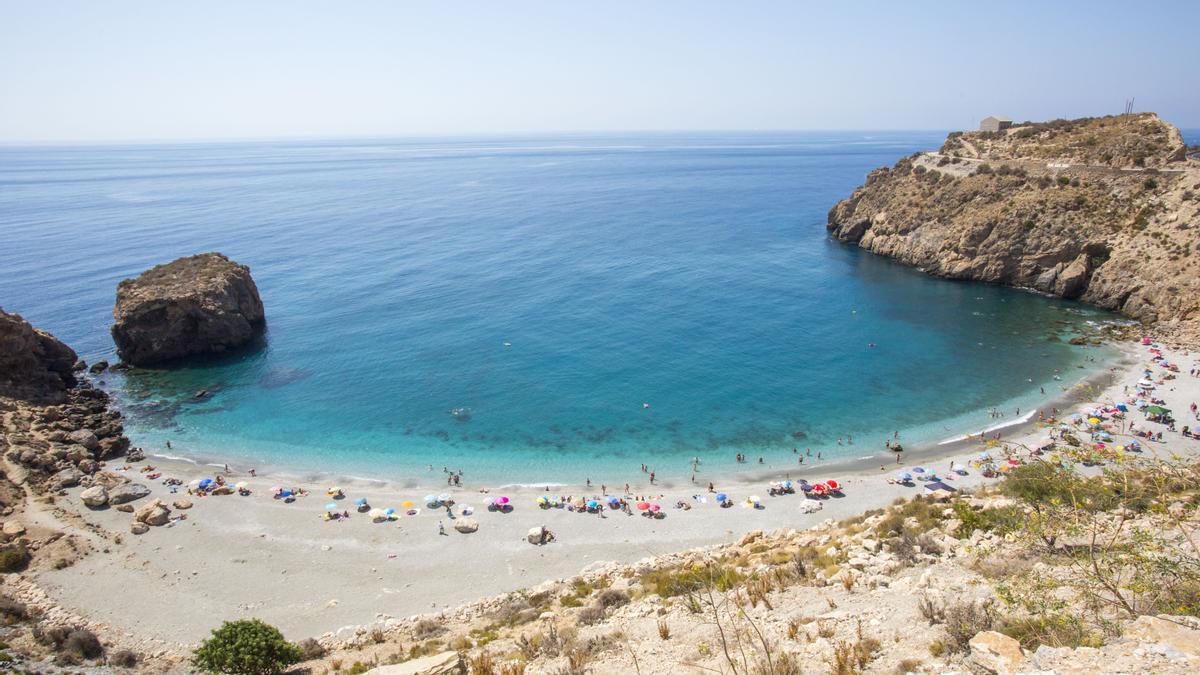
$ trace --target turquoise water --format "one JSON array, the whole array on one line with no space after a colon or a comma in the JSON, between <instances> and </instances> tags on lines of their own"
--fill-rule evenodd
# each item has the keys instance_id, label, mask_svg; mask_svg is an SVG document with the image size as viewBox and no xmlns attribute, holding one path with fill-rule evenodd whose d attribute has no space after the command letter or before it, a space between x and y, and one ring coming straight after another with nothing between
<instances>
[{"instance_id":1,"label":"turquoise water","mask_svg":"<svg viewBox=\"0 0 1200 675\"><path fill-rule=\"evenodd\" d=\"M406 480L428 478L428 466L462 468L468 477L499 481L632 480L645 462L669 480L686 479L695 455L707 472L731 468L738 451L776 466L793 466L793 446L841 459L875 454L896 429L907 443L938 440L995 422L977 411L996 405L1030 408L1078 377L1088 352L1058 340L1110 315L1075 304L1008 289L938 280L832 241L824 229L826 212L873 168L941 143L941 133L797 133L381 140L175 145L0 148L1 303L71 343L87 359L116 358L108 335L115 284L156 263L214 249L250 266L266 305L269 327L264 349L182 370L101 377L123 405L135 445L208 461Z\"/></svg>"}]
</instances>

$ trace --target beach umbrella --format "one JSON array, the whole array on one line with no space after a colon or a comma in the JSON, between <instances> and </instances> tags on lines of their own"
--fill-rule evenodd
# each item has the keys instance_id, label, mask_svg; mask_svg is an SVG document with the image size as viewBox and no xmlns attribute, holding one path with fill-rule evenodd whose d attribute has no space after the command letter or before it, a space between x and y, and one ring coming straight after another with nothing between
<instances>
[{"instance_id":1,"label":"beach umbrella","mask_svg":"<svg viewBox=\"0 0 1200 675\"><path fill-rule=\"evenodd\" d=\"M903 472L896 475L896 479L902 482L908 482L912 480L912 475L907 472Z\"/></svg>"},{"instance_id":2,"label":"beach umbrella","mask_svg":"<svg viewBox=\"0 0 1200 675\"><path fill-rule=\"evenodd\" d=\"M361 498L357 498L354 502L356 505L361 506L366 505L368 502L366 498L364 497L359 497Z\"/></svg>"},{"instance_id":3,"label":"beach umbrella","mask_svg":"<svg viewBox=\"0 0 1200 675\"><path fill-rule=\"evenodd\" d=\"M596 508L601 504L595 500L588 500L586 503L587 508L592 509Z\"/></svg>"},{"instance_id":4,"label":"beach umbrella","mask_svg":"<svg viewBox=\"0 0 1200 675\"><path fill-rule=\"evenodd\" d=\"M637 509L641 511L649 510L650 504L647 502L639 502L637 505Z\"/></svg>"},{"instance_id":5,"label":"beach umbrella","mask_svg":"<svg viewBox=\"0 0 1200 675\"><path fill-rule=\"evenodd\" d=\"M827 480L826 485L832 490L836 490L840 489L840 484L835 480Z\"/></svg>"},{"instance_id":6,"label":"beach umbrella","mask_svg":"<svg viewBox=\"0 0 1200 675\"><path fill-rule=\"evenodd\" d=\"M757 496L751 496L746 500L752 503L757 504L761 501L759 497Z\"/></svg>"},{"instance_id":7,"label":"beach umbrella","mask_svg":"<svg viewBox=\"0 0 1200 675\"><path fill-rule=\"evenodd\" d=\"M437 498L439 502L448 504L453 503L452 496L445 493L438 496Z\"/></svg>"},{"instance_id":8,"label":"beach umbrella","mask_svg":"<svg viewBox=\"0 0 1200 675\"><path fill-rule=\"evenodd\" d=\"M339 505L335 502L330 502L325 505L325 510L330 511L335 510L337 509Z\"/></svg>"},{"instance_id":9,"label":"beach umbrella","mask_svg":"<svg viewBox=\"0 0 1200 675\"><path fill-rule=\"evenodd\" d=\"M234 485L235 489L239 490L243 490L247 488L248 484L244 481L240 481L242 482L239 482Z\"/></svg>"},{"instance_id":10,"label":"beach umbrella","mask_svg":"<svg viewBox=\"0 0 1200 675\"><path fill-rule=\"evenodd\" d=\"M392 508L388 508L384 510L384 515L391 516L397 513L395 508Z\"/></svg>"},{"instance_id":11,"label":"beach umbrella","mask_svg":"<svg viewBox=\"0 0 1200 675\"><path fill-rule=\"evenodd\" d=\"M536 503L540 506L545 506L549 504L549 500L544 496L540 496L536 499Z\"/></svg>"},{"instance_id":12,"label":"beach umbrella","mask_svg":"<svg viewBox=\"0 0 1200 675\"><path fill-rule=\"evenodd\" d=\"M500 506L508 505L510 499L506 496L501 496L495 499L495 503Z\"/></svg>"},{"instance_id":13,"label":"beach umbrella","mask_svg":"<svg viewBox=\"0 0 1200 675\"><path fill-rule=\"evenodd\" d=\"M438 504L436 495L429 494L425 496L424 501L427 505L432 506L436 506Z\"/></svg>"},{"instance_id":14,"label":"beach umbrella","mask_svg":"<svg viewBox=\"0 0 1200 675\"><path fill-rule=\"evenodd\" d=\"M661 509L660 505L656 503L657 504L652 504L650 507L650 511L654 513L658 513Z\"/></svg>"},{"instance_id":15,"label":"beach umbrella","mask_svg":"<svg viewBox=\"0 0 1200 675\"><path fill-rule=\"evenodd\" d=\"M1099 425L1101 422L1101 420L1095 417L1089 417L1088 420L1089 424L1094 425Z\"/></svg>"},{"instance_id":16,"label":"beach umbrella","mask_svg":"<svg viewBox=\"0 0 1200 675\"><path fill-rule=\"evenodd\" d=\"M409 501L406 501L402 503L402 507L405 508L410 508L414 506L413 502Z\"/></svg>"},{"instance_id":17,"label":"beach umbrella","mask_svg":"<svg viewBox=\"0 0 1200 675\"><path fill-rule=\"evenodd\" d=\"M926 470L922 467L918 466L917 467L913 467L911 470L912 472L918 474L925 473Z\"/></svg>"},{"instance_id":18,"label":"beach umbrella","mask_svg":"<svg viewBox=\"0 0 1200 675\"><path fill-rule=\"evenodd\" d=\"M793 482L789 480L785 481L782 484L785 489L789 489L793 488Z\"/></svg>"},{"instance_id":19,"label":"beach umbrella","mask_svg":"<svg viewBox=\"0 0 1200 675\"><path fill-rule=\"evenodd\" d=\"M339 486L332 486L327 489L327 493L332 494L337 494L343 491Z\"/></svg>"},{"instance_id":20,"label":"beach umbrella","mask_svg":"<svg viewBox=\"0 0 1200 675\"><path fill-rule=\"evenodd\" d=\"M473 514L474 508L468 505L463 505L460 510L463 516L468 516Z\"/></svg>"},{"instance_id":21,"label":"beach umbrella","mask_svg":"<svg viewBox=\"0 0 1200 675\"><path fill-rule=\"evenodd\" d=\"M1145 412L1149 414L1161 415L1170 413L1170 410L1162 406L1156 405L1152 405L1145 408Z\"/></svg>"},{"instance_id":22,"label":"beach umbrella","mask_svg":"<svg viewBox=\"0 0 1200 675\"><path fill-rule=\"evenodd\" d=\"M270 488L271 493L277 494L283 491L283 488L280 486L274 486Z\"/></svg>"},{"instance_id":23,"label":"beach umbrella","mask_svg":"<svg viewBox=\"0 0 1200 675\"><path fill-rule=\"evenodd\" d=\"M805 482L800 485L801 490L805 492L812 491L814 488L812 484Z\"/></svg>"},{"instance_id":24,"label":"beach umbrella","mask_svg":"<svg viewBox=\"0 0 1200 675\"><path fill-rule=\"evenodd\" d=\"M207 487L213 483L213 479L206 478L199 481L198 486L203 489Z\"/></svg>"},{"instance_id":25,"label":"beach umbrella","mask_svg":"<svg viewBox=\"0 0 1200 675\"><path fill-rule=\"evenodd\" d=\"M718 493L716 496L716 500L719 502L723 502L727 500L728 498L727 494L723 493Z\"/></svg>"},{"instance_id":26,"label":"beach umbrella","mask_svg":"<svg viewBox=\"0 0 1200 675\"><path fill-rule=\"evenodd\" d=\"M369 510L368 516L373 520L381 520L387 518L387 514L382 510L377 508Z\"/></svg>"}]
</instances>

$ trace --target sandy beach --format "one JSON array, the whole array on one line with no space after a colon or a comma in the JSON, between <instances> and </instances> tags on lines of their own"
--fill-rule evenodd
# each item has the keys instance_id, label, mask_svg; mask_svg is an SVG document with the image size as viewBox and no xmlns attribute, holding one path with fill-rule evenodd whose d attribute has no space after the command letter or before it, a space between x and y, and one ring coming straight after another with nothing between
<instances>
[{"instance_id":1,"label":"sandy beach","mask_svg":"<svg viewBox=\"0 0 1200 675\"><path fill-rule=\"evenodd\" d=\"M127 474L165 502L188 497L194 504L182 520L138 536L129 533L130 515L111 508L93 512L79 501L80 488L71 489L52 506L33 501L23 519L34 524L65 518L82 519L94 551L70 567L42 572L35 580L53 602L149 651L183 652L223 620L255 616L277 626L291 639L327 635L386 618L438 612L484 597L574 575L590 565L605 562L630 562L688 548L735 541L747 531L808 527L825 520L844 518L921 492L922 488L890 484L886 478L919 464L946 476L951 462L964 467L985 447L976 438L905 453L903 467L881 450L878 459L846 465L795 470L764 466L763 472L716 484L739 505L722 510L704 486L631 484L630 496L652 496L668 515L660 521L610 510L599 515L536 507L544 487L492 487L486 495L470 483L460 488L404 488L380 481L340 481L346 498L338 504L352 515L340 523L323 521L327 484L294 482L290 477L230 472L228 482L248 481L252 496L186 497L187 482L210 474L213 468L152 458L129 466ZM1060 406L1063 418L1101 403L1125 400L1125 389L1141 378L1151 355L1146 346L1128 346L1112 364L1107 387L1065 393L1077 402L1047 394L1047 407ZM459 507L473 505L479 532L461 535L443 510L426 509L393 522L376 523L355 511L354 500L364 496L373 507L398 507L407 499L419 504L426 493L450 491ZM1200 398L1200 380L1187 374L1197 363L1185 350L1167 350L1164 355L1182 371L1155 389L1183 426L1192 418L1187 407ZM812 501L799 494L768 497L766 481L786 478L839 479L846 496ZM1002 442L1020 453L1045 442L1048 432L1034 420L1004 429ZM1169 435L1172 451L1198 452L1200 444L1149 422L1145 425ZM289 503L271 498L271 486L303 487L312 494ZM540 524L557 534L556 543L531 546L523 535ZM488 512L486 499L506 494L515 506L510 513ZM973 471L950 482L961 489L992 481ZM601 490L569 485L555 490L557 494L589 497ZM761 497L763 509L746 508L740 503L751 494ZM174 494L161 481L168 475L186 483ZM151 482L140 469L148 463L164 476ZM1165 444L1143 442L1147 455ZM694 506L688 511L671 508L678 500ZM821 510L805 514L806 505L816 502ZM1133 410L1129 419L1141 424L1141 414ZM1100 392L1079 401L1080 391ZM1156 381L1167 371L1154 367Z\"/></svg>"}]
</instances>

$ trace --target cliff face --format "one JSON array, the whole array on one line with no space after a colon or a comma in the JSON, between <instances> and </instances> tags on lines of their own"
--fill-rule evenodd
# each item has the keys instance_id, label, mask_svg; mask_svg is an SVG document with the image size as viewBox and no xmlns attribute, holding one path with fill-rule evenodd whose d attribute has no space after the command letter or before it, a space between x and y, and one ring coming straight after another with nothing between
<instances>
[{"instance_id":1,"label":"cliff face","mask_svg":"<svg viewBox=\"0 0 1200 675\"><path fill-rule=\"evenodd\" d=\"M265 326L264 308L248 267L235 263L219 253L206 253L180 259L150 269L135 279L127 279L118 284L112 333L119 354L124 361L136 365L151 365L198 355L220 352L246 344L262 333Z\"/></svg>"},{"instance_id":2,"label":"cliff face","mask_svg":"<svg viewBox=\"0 0 1200 675\"><path fill-rule=\"evenodd\" d=\"M58 402L64 400L66 389L74 385L73 367L77 359L75 352L69 347L50 334L34 328L20 316L0 311L0 395L23 400L42 402Z\"/></svg>"},{"instance_id":3,"label":"cliff face","mask_svg":"<svg viewBox=\"0 0 1200 675\"><path fill-rule=\"evenodd\" d=\"M1031 288L1113 309L1193 342L1200 334L1200 244L1195 228L1200 225L1200 166L1185 159L1179 131L1150 114L1031 124L996 133L974 132L952 134L938 153L920 153L869 173L866 183L830 211L827 226L835 237L940 276Z\"/></svg>"}]
</instances>

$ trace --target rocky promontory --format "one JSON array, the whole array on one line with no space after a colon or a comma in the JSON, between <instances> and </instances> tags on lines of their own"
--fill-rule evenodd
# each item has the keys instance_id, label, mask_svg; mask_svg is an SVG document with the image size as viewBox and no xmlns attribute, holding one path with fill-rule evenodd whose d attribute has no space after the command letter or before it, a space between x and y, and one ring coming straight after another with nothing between
<instances>
[{"instance_id":1,"label":"rocky promontory","mask_svg":"<svg viewBox=\"0 0 1200 675\"><path fill-rule=\"evenodd\" d=\"M0 395L18 399L45 402L60 402L65 399L67 388L75 384L73 368L78 358L72 349L48 333L34 328L19 315L6 313L0 308Z\"/></svg>"},{"instance_id":2,"label":"rocky promontory","mask_svg":"<svg viewBox=\"0 0 1200 675\"><path fill-rule=\"evenodd\" d=\"M865 183L829 212L828 229L839 239L940 276L1028 288L1116 310L1175 337L1194 342L1200 337L1200 245L1195 229L1200 225L1200 163L1188 159L1179 130L1150 113L1020 124L1000 132L953 132L939 151L915 154L869 174Z\"/></svg>"},{"instance_id":3,"label":"rocky promontory","mask_svg":"<svg viewBox=\"0 0 1200 675\"><path fill-rule=\"evenodd\" d=\"M248 267L240 265L221 254L213 252L183 258L152 268L134 279L127 279L118 284L112 332L118 353L125 362L135 365L154 365L194 356L217 353L245 345L260 336L265 327L264 307Z\"/></svg>"}]
</instances>

